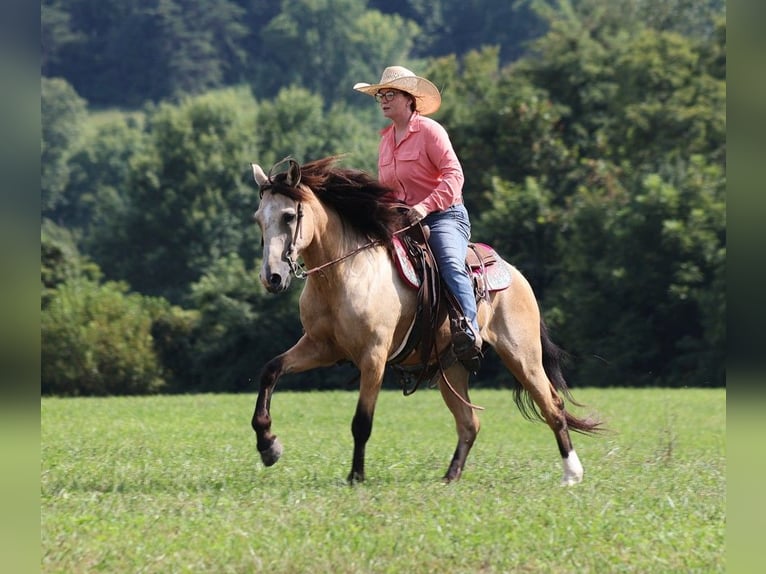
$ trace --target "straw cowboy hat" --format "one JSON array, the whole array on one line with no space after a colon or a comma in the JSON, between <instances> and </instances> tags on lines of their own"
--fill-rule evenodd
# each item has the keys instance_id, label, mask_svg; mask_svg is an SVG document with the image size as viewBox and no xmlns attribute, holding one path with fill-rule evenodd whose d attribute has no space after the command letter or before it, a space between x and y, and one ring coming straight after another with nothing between
<instances>
[{"instance_id":1,"label":"straw cowboy hat","mask_svg":"<svg viewBox=\"0 0 766 574\"><path fill-rule=\"evenodd\" d=\"M379 84L358 83L353 86L354 90L373 96L379 91L388 88L406 92L414 97L416 109L420 114L427 115L435 112L440 108L441 98L438 88L428 80L418 76L408 69L401 66L391 66L384 69Z\"/></svg>"}]
</instances>

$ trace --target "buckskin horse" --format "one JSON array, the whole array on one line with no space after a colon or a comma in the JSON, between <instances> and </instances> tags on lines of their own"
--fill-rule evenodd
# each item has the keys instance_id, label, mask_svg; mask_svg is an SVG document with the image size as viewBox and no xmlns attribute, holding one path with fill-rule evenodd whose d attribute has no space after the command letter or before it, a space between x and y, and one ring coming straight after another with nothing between
<instances>
[{"instance_id":1,"label":"buckskin horse","mask_svg":"<svg viewBox=\"0 0 766 574\"><path fill-rule=\"evenodd\" d=\"M337 157L329 157L302 165L288 157L266 173L258 164L250 164L260 191L260 202L254 218L262 231L263 257L259 278L269 292L279 293L287 290L293 276L306 278L299 305L304 334L292 348L270 360L262 370L252 425L257 437L257 448L265 467L275 464L282 454L282 446L272 429L270 402L280 376L351 361L359 370L359 397L351 427L354 444L349 484L365 480L365 447L371 433L375 408L387 364L401 349L411 331L418 305L418 293L405 281L395 265L392 244L405 223L400 210L385 198L390 191L364 171L337 167ZM486 290L478 305L481 336L515 377L515 403L526 418L541 418L553 431L563 463L562 485L578 484L583 478L583 467L573 447L569 430L592 435L600 430L600 422L591 418L578 418L565 409L564 397L574 403L560 368L561 349L550 340L530 284L516 268L498 257L496 264L509 276L504 289ZM442 350L432 357L440 366L433 378L456 422L458 443L443 480L450 482L459 478L481 425L474 406L469 400L468 385L470 373L460 362L443 360ZM449 321L441 320L433 337L436 350L450 348ZM403 369L419 363L421 354L414 350L401 362ZM285 162L288 169L275 169Z\"/></svg>"}]
</instances>

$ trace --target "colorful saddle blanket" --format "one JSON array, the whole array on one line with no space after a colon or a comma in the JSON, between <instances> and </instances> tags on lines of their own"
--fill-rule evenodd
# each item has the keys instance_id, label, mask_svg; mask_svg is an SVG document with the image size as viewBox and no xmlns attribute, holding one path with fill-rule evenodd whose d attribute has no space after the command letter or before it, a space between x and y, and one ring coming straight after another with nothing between
<instances>
[{"instance_id":1,"label":"colorful saddle blanket","mask_svg":"<svg viewBox=\"0 0 766 574\"><path fill-rule=\"evenodd\" d=\"M492 247L482 243L470 243L466 263L470 269L475 289L480 292L493 292L503 290L510 286L511 278L510 267L500 258ZM419 289L421 281L404 244L397 236L393 239L396 266L404 282L414 289Z\"/></svg>"}]
</instances>

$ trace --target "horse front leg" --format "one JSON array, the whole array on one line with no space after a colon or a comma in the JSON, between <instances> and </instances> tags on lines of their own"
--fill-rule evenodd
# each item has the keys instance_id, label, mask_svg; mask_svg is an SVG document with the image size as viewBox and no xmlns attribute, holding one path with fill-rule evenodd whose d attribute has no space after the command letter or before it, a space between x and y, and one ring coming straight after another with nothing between
<instances>
[{"instance_id":1,"label":"horse front leg","mask_svg":"<svg viewBox=\"0 0 766 574\"><path fill-rule=\"evenodd\" d=\"M267 363L262 372L259 391L251 424L256 434L257 440L257 447L264 465L268 467L276 463L283 452L283 447L271 430L272 419L270 413L271 396L278 380L283 372L284 356L280 355Z\"/></svg>"},{"instance_id":2,"label":"horse front leg","mask_svg":"<svg viewBox=\"0 0 766 574\"><path fill-rule=\"evenodd\" d=\"M276 435L272 432L271 399L275 386L282 375L288 373L298 373L322 366L329 366L336 363L339 359L339 355L325 345L319 345L305 334L291 349L269 361L264 367L261 374L259 390L251 423L257 439L257 448L264 465L268 467L276 463L282 454L283 448Z\"/></svg>"}]
</instances>

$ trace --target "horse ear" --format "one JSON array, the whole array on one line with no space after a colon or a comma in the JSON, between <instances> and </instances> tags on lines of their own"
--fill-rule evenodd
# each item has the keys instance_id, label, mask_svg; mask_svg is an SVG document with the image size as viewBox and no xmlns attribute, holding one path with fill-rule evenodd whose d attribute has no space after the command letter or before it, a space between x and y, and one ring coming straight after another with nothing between
<instances>
[{"instance_id":1,"label":"horse ear","mask_svg":"<svg viewBox=\"0 0 766 574\"><path fill-rule=\"evenodd\" d=\"M269 180L260 165L253 163L251 165L253 173L254 178L257 184L261 187Z\"/></svg>"},{"instance_id":2,"label":"horse ear","mask_svg":"<svg viewBox=\"0 0 766 574\"><path fill-rule=\"evenodd\" d=\"M296 187L300 184L301 176L300 166L297 161L293 159L289 159L289 168L287 173L286 182L290 187Z\"/></svg>"}]
</instances>

